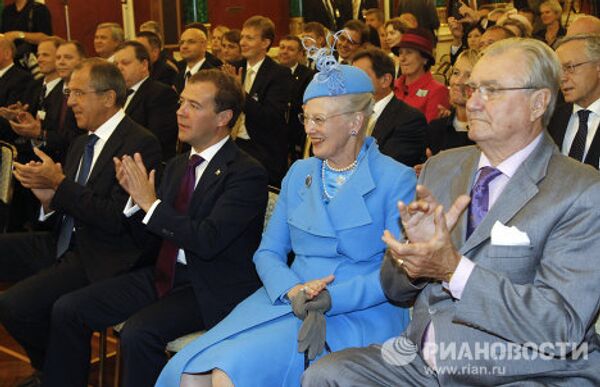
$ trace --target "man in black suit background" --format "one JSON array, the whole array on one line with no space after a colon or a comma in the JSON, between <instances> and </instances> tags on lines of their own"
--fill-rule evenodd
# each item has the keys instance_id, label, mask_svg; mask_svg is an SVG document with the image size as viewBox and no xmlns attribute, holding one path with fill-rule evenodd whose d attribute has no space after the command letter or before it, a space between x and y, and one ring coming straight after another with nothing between
<instances>
[{"instance_id":1,"label":"man in black suit background","mask_svg":"<svg viewBox=\"0 0 600 387\"><path fill-rule=\"evenodd\" d=\"M101 59L88 59L78 66L72 74L67 92L69 96L68 104L73 109L78 126L89 131L88 135L79 136L71 146L63 168L40 150L35 149L35 153L42 161L15 165L15 176L25 187L30 188L42 204L41 219L56 219L55 233L6 235L0 236L0 259L2 270L23 271L33 275L16 284L0 295L0 320L9 333L24 347L36 372L30 381L39 385L39 370L60 367L61 360L47 357L47 349L60 342L61 338L53 337L50 331L50 315L54 304L61 296L93 283L130 270L140 256L140 250L122 219L122 209L127 200L127 194L119 185L115 176L112 157L141 152L149 168L158 167L160 159L160 145L153 135L127 117L122 110L126 95L125 81L116 66ZM52 386L64 385L50 379L46 382ZM36 275L33 267L42 268Z\"/></svg>"},{"instance_id":2,"label":"man in black suit background","mask_svg":"<svg viewBox=\"0 0 600 387\"><path fill-rule=\"evenodd\" d=\"M50 37L40 42L37 48L38 71L44 78L30 82L24 93L21 101L8 107L0 107L0 115L8 120L16 136L13 143L17 148L19 162L24 163L36 158L33 152L32 146L42 147L46 153L56 161L63 162L61 158L64 154L61 150L47 146L48 131L52 131L54 125L59 118L63 95L60 78L56 70L56 50L63 40L56 37ZM13 199L10 206L9 230L12 231L32 228L35 221L39 203L31 191L16 183L14 187ZM16 121L28 121L34 125L23 124ZM37 116L37 121L32 118Z\"/></svg>"},{"instance_id":3,"label":"man in black suit background","mask_svg":"<svg viewBox=\"0 0 600 387\"><path fill-rule=\"evenodd\" d=\"M124 211L133 229L147 247L145 256L152 261L158 256L156 263L117 277L98 283L62 298L55 306L52 324L52 336L62 340L49 348L48 355L61 363L62 377L58 386L80 386L87 380L92 329L103 329L127 319L121 334L123 374L122 386L152 386L167 360L164 348L168 342L178 337L198 330L211 328L229 313L234 306L261 286L251 258L260 241L267 198L267 176L263 167L237 147L230 137L230 131L241 110L244 94L235 78L218 70L207 70L195 74L188 82L181 96L181 106L178 111L179 139L191 146L191 151L173 158L167 166L157 193L155 193L155 172L148 173L139 154L114 160L120 185L132 196ZM148 235L152 235L158 244L148 242Z\"/></svg>"},{"instance_id":4,"label":"man in black suit background","mask_svg":"<svg viewBox=\"0 0 600 387\"><path fill-rule=\"evenodd\" d=\"M288 124L288 138L290 158L292 162L298 159L302 158L304 145L306 140L306 136L303 125L298 118L298 114L302 112L303 98L304 91L314 76L315 72L303 64L305 58L305 54L302 42L297 36L291 35L287 35L281 39L279 44L278 59L280 64L290 69L292 76L292 80L291 97L286 120Z\"/></svg>"},{"instance_id":5,"label":"man in black suit background","mask_svg":"<svg viewBox=\"0 0 600 387\"><path fill-rule=\"evenodd\" d=\"M367 135L372 135L376 139L381 152L411 167L417 164L424 162L425 158L427 123L423 114L419 111L394 97L392 89L395 68L392 59L379 49L373 48L357 52L352 65L365 71L373 81L375 91L374 96L375 102L374 111L369 120L367 128Z\"/></svg>"},{"instance_id":6,"label":"man in black suit background","mask_svg":"<svg viewBox=\"0 0 600 387\"><path fill-rule=\"evenodd\" d=\"M337 28L337 19L340 15L340 13L336 0L305 0L302 2L303 6L303 15L304 23L314 22L318 22L331 31L335 31Z\"/></svg>"},{"instance_id":7,"label":"man in black suit background","mask_svg":"<svg viewBox=\"0 0 600 387\"><path fill-rule=\"evenodd\" d=\"M261 16L253 16L244 22L240 43L242 55L245 59L239 65L237 69L229 65L223 65L224 70L239 77L246 95L242 118L235 134L238 146L262 163L269 173L269 184L279 186L288 166L287 159L288 148L287 135L287 126L285 118L290 98L292 79L290 71L272 60L267 54L275 38L275 25L269 18Z\"/></svg>"},{"instance_id":8,"label":"man in black suit background","mask_svg":"<svg viewBox=\"0 0 600 387\"><path fill-rule=\"evenodd\" d=\"M124 77L128 93L124 108L127 115L139 124L150 130L158 139L161 144L163 156L163 161L167 161L175 155L177 136L177 127L176 116L178 96L173 89L157 81L150 79L150 59L148 51L141 43L134 41L126 41L117 48L114 55L114 61Z\"/></svg>"},{"instance_id":9,"label":"man in black suit background","mask_svg":"<svg viewBox=\"0 0 600 387\"><path fill-rule=\"evenodd\" d=\"M178 72L176 65L163 56L161 56L162 45L162 41L159 35L149 31L141 31L136 35L136 40L143 44L149 52L151 66L150 78L163 83L171 87L175 84L175 80L177 76Z\"/></svg>"},{"instance_id":10,"label":"man in black suit background","mask_svg":"<svg viewBox=\"0 0 600 387\"><path fill-rule=\"evenodd\" d=\"M182 92L189 78L201 70L218 67L213 61L209 61L206 55L207 51L207 36L205 32L197 28L187 28L181 35L179 44L180 54L182 58L182 62L186 64L181 69L175 80L175 87L178 94Z\"/></svg>"},{"instance_id":11,"label":"man in black suit background","mask_svg":"<svg viewBox=\"0 0 600 387\"><path fill-rule=\"evenodd\" d=\"M22 100L23 94L27 86L32 79L31 74L13 63L16 51L14 43L0 34L0 107L7 107L14 104L18 101ZM10 141L15 139L16 135L12 131L8 122L4 117L0 117L0 140Z\"/></svg>"},{"instance_id":12,"label":"man in black suit background","mask_svg":"<svg viewBox=\"0 0 600 387\"><path fill-rule=\"evenodd\" d=\"M600 123L600 39L598 35L591 34L589 35L576 35L565 38L558 42L556 52L562 65L561 88L566 103L557 107L548 126L548 130L560 149L562 153L592 166L598 170L600 164L600 135L597 130Z\"/></svg>"}]
</instances>

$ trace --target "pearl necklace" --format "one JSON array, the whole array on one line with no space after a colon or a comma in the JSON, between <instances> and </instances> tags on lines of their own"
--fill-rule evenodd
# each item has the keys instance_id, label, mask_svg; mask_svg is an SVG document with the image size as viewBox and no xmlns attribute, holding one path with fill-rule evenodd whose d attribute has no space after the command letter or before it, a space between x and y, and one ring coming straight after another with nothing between
<instances>
[{"instance_id":1,"label":"pearl necklace","mask_svg":"<svg viewBox=\"0 0 600 387\"><path fill-rule=\"evenodd\" d=\"M324 166L325 164L327 168L334 172L345 172L354 169L357 165L357 160L355 159L352 163L345 167L339 168L332 167L329 163L327 159L325 160L324 161Z\"/></svg>"},{"instance_id":2,"label":"pearl necklace","mask_svg":"<svg viewBox=\"0 0 600 387\"><path fill-rule=\"evenodd\" d=\"M334 168L330 166L326 159L322 164L321 176L322 180L323 192L327 200L332 200L334 196L330 194L327 190L327 185L325 177L325 169L326 167L332 171L338 173L347 172L352 170L357 167L359 161L355 160L348 166L341 168ZM345 183L346 179L344 176L339 176L336 181L340 186Z\"/></svg>"}]
</instances>

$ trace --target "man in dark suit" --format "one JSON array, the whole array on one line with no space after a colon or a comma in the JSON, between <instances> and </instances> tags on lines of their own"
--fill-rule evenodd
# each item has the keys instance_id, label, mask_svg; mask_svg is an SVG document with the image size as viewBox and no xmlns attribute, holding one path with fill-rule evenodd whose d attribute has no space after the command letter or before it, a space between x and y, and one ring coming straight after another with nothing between
<instances>
[{"instance_id":1,"label":"man in dark suit","mask_svg":"<svg viewBox=\"0 0 600 387\"><path fill-rule=\"evenodd\" d=\"M175 87L178 94L182 92L188 79L199 71L206 69L214 68L219 66L213 61L209 61L206 55L207 51L207 35L201 30L197 28L188 28L181 34L179 45L182 62L185 62L185 67L181 69L175 80Z\"/></svg>"},{"instance_id":2,"label":"man in dark suit","mask_svg":"<svg viewBox=\"0 0 600 387\"><path fill-rule=\"evenodd\" d=\"M600 163L600 135L598 129L600 122L600 65L598 61L600 57L600 36L591 35L575 35L564 39L559 42L556 51L563 69L561 77L561 89L566 103L557 107L548 127L549 132L559 147L562 153L592 166L598 170Z\"/></svg>"},{"instance_id":3,"label":"man in dark suit","mask_svg":"<svg viewBox=\"0 0 600 387\"><path fill-rule=\"evenodd\" d=\"M80 386L87 380L92 329L100 329L127 320L121 333L123 368L122 386L152 386L167 360L164 348L168 342L180 336L203 329L209 329L227 315L235 305L256 290L260 284L253 265L252 256L260 241L267 199L267 174L260 164L239 149L230 138L230 130L241 111L243 94L236 78L215 69L197 73L190 79L181 96L181 106L178 112L179 138L193 147L190 152L176 156L167 166L157 195L154 186L154 172L148 174L139 154L115 159L118 181L132 197L124 211L134 232L145 242L150 234L158 244L146 242L146 258L157 263L96 284L64 297L55 305L52 324L52 337L61 338L48 351L48 356L56 359L62 375L55 379L60 386Z\"/></svg>"},{"instance_id":4,"label":"man in dark suit","mask_svg":"<svg viewBox=\"0 0 600 387\"><path fill-rule=\"evenodd\" d=\"M124 77L128 91L128 96L124 108L127 115L139 124L150 130L158 139L161 144L163 156L163 161L167 161L175 155L177 136L176 112L178 107L178 97L174 90L163 84L149 78L149 66L150 60L148 52L141 43L134 41L127 41L117 48L114 61Z\"/></svg>"},{"instance_id":5,"label":"man in dark suit","mask_svg":"<svg viewBox=\"0 0 600 387\"><path fill-rule=\"evenodd\" d=\"M303 15L304 23L317 22L321 24L331 31L335 31L337 28L337 19L340 14L336 0L305 0L303 3Z\"/></svg>"},{"instance_id":6,"label":"man in dark suit","mask_svg":"<svg viewBox=\"0 0 600 387\"><path fill-rule=\"evenodd\" d=\"M262 163L269 173L269 184L279 186L287 170L287 125L285 119L290 97L292 78L289 70L273 61L267 54L275 38L275 30L274 23L268 18L260 16L254 16L245 21L242 30L240 44L244 60L239 65L242 70L237 70L232 66L223 65L225 71L236 74L241 71L241 82L246 94L244 113L238 126L236 142L241 148Z\"/></svg>"},{"instance_id":7,"label":"man in dark suit","mask_svg":"<svg viewBox=\"0 0 600 387\"><path fill-rule=\"evenodd\" d=\"M161 82L171 87L175 84L175 80L178 73L176 65L165 57L161 56L162 42L160 37L155 33L148 31L142 31L137 34L136 40L143 44L149 52L151 65L150 78L156 81Z\"/></svg>"},{"instance_id":8,"label":"man in dark suit","mask_svg":"<svg viewBox=\"0 0 600 387\"><path fill-rule=\"evenodd\" d=\"M301 40L297 36L289 35L280 40L278 56L278 60L281 65L290 69L292 76L292 80L291 97L287 114L286 120L288 124L288 138L290 158L292 162L302 157L306 136L303 125L298 118L298 114L302 112L303 99L304 91L314 76L315 72L301 63L305 58L304 51Z\"/></svg>"},{"instance_id":9,"label":"man in dark suit","mask_svg":"<svg viewBox=\"0 0 600 387\"><path fill-rule=\"evenodd\" d=\"M0 258L2 270L17 270L32 262L31 267L46 268L16 284L0 295L0 320L9 333L24 347L36 372L43 370L45 362L52 368L62 360L47 357L47 349L60 340L50 333L50 314L54 304L61 296L96 282L127 271L136 264L141 251L123 222L122 209L127 200L127 194L119 185L115 176L112 157L139 152L143 154L149 168L158 167L160 159L160 145L152 134L125 116L121 109L126 97L125 81L116 66L99 59L87 59L75 69L69 83L69 104L73 109L79 126L88 130L90 135L81 136L73 142L63 168L40 150L35 149L36 155L43 161L16 165L15 176L26 188L30 188L42 204L41 219L55 218L57 222L54 233L10 235L0 237ZM62 385L49 379L48 386ZM36 374L31 381L37 383L40 376Z\"/></svg>"},{"instance_id":10,"label":"man in dark suit","mask_svg":"<svg viewBox=\"0 0 600 387\"><path fill-rule=\"evenodd\" d=\"M14 43L0 35L0 107L7 107L21 100L24 92L27 86L32 79L30 73L15 65L14 61L15 49ZM12 131L7 121L4 117L0 117L0 140L10 141L15 139L16 135Z\"/></svg>"},{"instance_id":11,"label":"man in dark suit","mask_svg":"<svg viewBox=\"0 0 600 387\"><path fill-rule=\"evenodd\" d=\"M375 101L374 112L369 120L366 133L375 137L381 152L411 167L423 162L425 158L427 123L423 114L418 110L395 98L392 91L393 75L395 70L393 61L382 50L374 48L357 52L354 58L353 65L365 71L372 79L375 91L374 95Z\"/></svg>"},{"instance_id":12,"label":"man in dark suit","mask_svg":"<svg viewBox=\"0 0 600 387\"><path fill-rule=\"evenodd\" d=\"M61 162L66 150L57 149L52 142L47 147L48 131L52 132L53 128L58 120L63 99L62 82L56 70L56 49L64 41L56 37L50 37L40 42L37 47L38 69L43 78L29 83L20 101L6 108L0 108L0 114L8 120L16 137L12 143L17 147L19 162L24 163L37 158L33 152L32 146L37 146L43 148L44 152L56 161ZM8 230L13 231L32 228L36 218L39 203L31 191L16 183L14 187L13 199L11 205Z\"/></svg>"}]
</instances>

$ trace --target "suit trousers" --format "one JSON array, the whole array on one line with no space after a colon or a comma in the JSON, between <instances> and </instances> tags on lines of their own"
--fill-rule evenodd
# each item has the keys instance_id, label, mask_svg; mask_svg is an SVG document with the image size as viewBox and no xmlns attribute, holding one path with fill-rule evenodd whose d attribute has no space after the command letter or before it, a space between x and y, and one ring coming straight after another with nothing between
<instances>
[{"instance_id":1,"label":"suit trousers","mask_svg":"<svg viewBox=\"0 0 600 387\"><path fill-rule=\"evenodd\" d=\"M113 325L127 321L119 335L122 355L122 386L153 386L160 372L168 360L165 351L166 344L173 339L204 328L200 310L188 278L191 272L185 265L178 264L175 273L175 285L173 290L163 298L158 299L154 284L154 266L147 266L119 276L98 282L60 298L53 307L50 339L44 369L44 386L86 386L88 378L90 351L90 341L93 331L102 330Z\"/></svg>"},{"instance_id":2,"label":"suit trousers","mask_svg":"<svg viewBox=\"0 0 600 387\"><path fill-rule=\"evenodd\" d=\"M54 303L63 295L86 286L89 282L80 258L76 253L69 251L59 260L46 268L16 284L0 295L0 321L11 335L26 351L34 368L38 370L42 369L44 362L50 330L50 316Z\"/></svg>"},{"instance_id":3,"label":"suit trousers","mask_svg":"<svg viewBox=\"0 0 600 387\"><path fill-rule=\"evenodd\" d=\"M41 270L49 267L56 262L56 244L51 232L36 232L32 233L9 233L0 235L0 282L13 282L22 280L37 273Z\"/></svg>"},{"instance_id":4,"label":"suit trousers","mask_svg":"<svg viewBox=\"0 0 600 387\"><path fill-rule=\"evenodd\" d=\"M409 359L397 358L394 362L394 354L390 354L392 361L386 361L382 353L382 345L372 345L365 348L352 348L330 354L324 357L309 367L302 377L302 387L325 387L342 386L346 387L381 386L411 386L436 387L440 385L434 373L417 353L413 354L414 358L409 363Z\"/></svg>"}]
</instances>

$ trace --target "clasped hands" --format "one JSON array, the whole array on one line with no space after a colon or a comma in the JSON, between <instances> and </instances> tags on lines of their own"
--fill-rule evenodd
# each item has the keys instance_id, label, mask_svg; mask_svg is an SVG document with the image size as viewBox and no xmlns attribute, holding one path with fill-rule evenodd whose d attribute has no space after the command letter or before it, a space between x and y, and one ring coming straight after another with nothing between
<instances>
[{"instance_id":1,"label":"clasped hands","mask_svg":"<svg viewBox=\"0 0 600 387\"><path fill-rule=\"evenodd\" d=\"M18 181L26 188L31 189L34 194L43 205L45 211L48 211L50 203L58 187L65 178L61 164L55 162L45 153L36 147L32 149L41 161L31 161L25 164L15 162L13 174Z\"/></svg>"},{"instance_id":2,"label":"clasped hands","mask_svg":"<svg viewBox=\"0 0 600 387\"><path fill-rule=\"evenodd\" d=\"M139 153L135 153L133 157L125 155L120 159L116 157L113 158L115 166L117 180L121 186L131 197L134 202L144 211L148 212L153 203L157 200L155 185L155 177L156 171L153 170L148 173L142 159L142 157Z\"/></svg>"},{"instance_id":3,"label":"clasped hands","mask_svg":"<svg viewBox=\"0 0 600 387\"><path fill-rule=\"evenodd\" d=\"M41 120L32 116L27 110L29 105L18 102L7 107L0 107L0 116L8 120L10 125L14 132L20 136L31 139L39 138L42 133L42 127Z\"/></svg>"},{"instance_id":4,"label":"clasped hands","mask_svg":"<svg viewBox=\"0 0 600 387\"><path fill-rule=\"evenodd\" d=\"M470 202L469 196L465 195L459 196L446 214L443 207L428 189L421 185L417 185L416 192L416 200L408 205L402 202L397 203L406 239L405 243L396 238L389 230L385 230L382 239L386 244L393 260L405 271L409 278L414 279L424 278L443 281L448 281L458 265L461 257L451 241L450 231L454 228L460 216Z\"/></svg>"}]
</instances>

